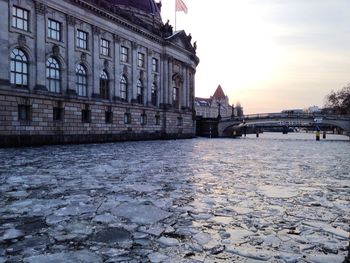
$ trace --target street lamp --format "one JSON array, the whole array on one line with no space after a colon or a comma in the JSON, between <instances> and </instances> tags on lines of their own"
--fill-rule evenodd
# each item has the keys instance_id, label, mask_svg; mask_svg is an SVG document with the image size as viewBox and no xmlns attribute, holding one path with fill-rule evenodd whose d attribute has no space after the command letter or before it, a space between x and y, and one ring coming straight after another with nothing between
<instances>
[{"instance_id":1,"label":"street lamp","mask_svg":"<svg viewBox=\"0 0 350 263\"><path fill-rule=\"evenodd\" d=\"M217 103L218 107L218 114L217 119L220 120L221 120L221 103L219 102Z\"/></svg>"},{"instance_id":2,"label":"street lamp","mask_svg":"<svg viewBox=\"0 0 350 263\"><path fill-rule=\"evenodd\" d=\"M232 111L231 116L232 118L235 117L234 110L234 104L232 104L231 108L232 106Z\"/></svg>"}]
</instances>

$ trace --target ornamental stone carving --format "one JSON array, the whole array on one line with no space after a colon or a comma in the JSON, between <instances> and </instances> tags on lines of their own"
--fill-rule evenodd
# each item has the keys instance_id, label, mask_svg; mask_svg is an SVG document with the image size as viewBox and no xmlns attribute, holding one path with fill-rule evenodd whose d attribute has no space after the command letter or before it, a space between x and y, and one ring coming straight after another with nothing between
<instances>
[{"instance_id":1,"label":"ornamental stone carving","mask_svg":"<svg viewBox=\"0 0 350 263\"><path fill-rule=\"evenodd\" d=\"M128 73L128 67L125 65L124 64L123 70L123 74L127 75Z\"/></svg>"},{"instance_id":2,"label":"ornamental stone carving","mask_svg":"<svg viewBox=\"0 0 350 263\"><path fill-rule=\"evenodd\" d=\"M135 50L137 50L139 45L135 42L132 42L132 48Z\"/></svg>"},{"instance_id":3,"label":"ornamental stone carving","mask_svg":"<svg viewBox=\"0 0 350 263\"><path fill-rule=\"evenodd\" d=\"M100 35L101 33L101 32L100 28L96 26L92 26L92 30L93 34Z\"/></svg>"},{"instance_id":4,"label":"ornamental stone carving","mask_svg":"<svg viewBox=\"0 0 350 263\"><path fill-rule=\"evenodd\" d=\"M35 1L35 9L37 14L45 15L47 11L47 9L46 5L37 1Z\"/></svg>"},{"instance_id":5,"label":"ornamental stone carving","mask_svg":"<svg viewBox=\"0 0 350 263\"><path fill-rule=\"evenodd\" d=\"M60 51L60 49L58 45L54 45L52 48L52 51L53 55L57 57L59 55Z\"/></svg>"},{"instance_id":6,"label":"ornamental stone carving","mask_svg":"<svg viewBox=\"0 0 350 263\"><path fill-rule=\"evenodd\" d=\"M76 22L76 18L74 16L68 15L67 14L66 18L68 25L75 26Z\"/></svg>"},{"instance_id":7,"label":"ornamental stone carving","mask_svg":"<svg viewBox=\"0 0 350 263\"><path fill-rule=\"evenodd\" d=\"M24 35L20 34L18 37L18 43L19 47L23 47L22 48L26 45L26 37Z\"/></svg>"},{"instance_id":8,"label":"ornamental stone carving","mask_svg":"<svg viewBox=\"0 0 350 263\"><path fill-rule=\"evenodd\" d=\"M87 57L86 53L83 53L82 51L81 56L81 60L82 62L86 62L87 58Z\"/></svg>"},{"instance_id":9,"label":"ornamental stone carving","mask_svg":"<svg viewBox=\"0 0 350 263\"><path fill-rule=\"evenodd\" d=\"M109 62L106 58L104 61L104 67L107 68L109 67Z\"/></svg>"},{"instance_id":10,"label":"ornamental stone carving","mask_svg":"<svg viewBox=\"0 0 350 263\"><path fill-rule=\"evenodd\" d=\"M120 43L121 41L121 39L119 35L115 34L114 33L113 38L116 43Z\"/></svg>"}]
</instances>

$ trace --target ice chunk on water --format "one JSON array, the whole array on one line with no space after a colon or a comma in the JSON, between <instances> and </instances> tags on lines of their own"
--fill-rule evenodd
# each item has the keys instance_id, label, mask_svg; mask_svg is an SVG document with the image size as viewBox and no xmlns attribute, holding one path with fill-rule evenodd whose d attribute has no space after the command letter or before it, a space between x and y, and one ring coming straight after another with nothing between
<instances>
[{"instance_id":1,"label":"ice chunk on water","mask_svg":"<svg viewBox=\"0 0 350 263\"><path fill-rule=\"evenodd\" d=\"M232 217L224 216L217 216L213 217L210 221L212 221L219 224L226 225L230 224L232 221L233 220Z\"/></svg>"},{"instance_id":2,"label":"ice chunk on water","mask_svg":"<svg viewBox=\"0 0 350 263\"><path fill-rule=\"evenodd\" d=\"M331 233L339 237L346 239L348 239L350 235L350 233L340 228L335 228L330 225L324 223L318 222L304 222L303 224L317 228L318 228L326 232Z\"/></svg>"},{"instance_id":3,"label":"ice chunk on water","mask_svg":"<svg viewBox=\"0 0 350 263\"><path fill-rule=\"evenodd\" d=\"M120 216L126 218L135 223L140 224L153 224L170 216L171 216L171 213L163 211L163 210L153 205L148 205L133 203L125 203L120 205L116 208L112 210L112 213L117 216Z\"/></svg>"},{"instance_id":4,"label":"ice chunk on water","mask_svg":"<svg viewBox=\"0 0 350 263\"><path fill-rule=\"evenodd\" d=\"M239 255L243 257L249 258L249 259L265 261L270 260L272 256L271 253L272 252L257 250L254 248L248 248L250 247L243 248L229 247L225 249L228 252Z\"/></svg>"},{"instance_id":5,"label":"ice chunk on water","mask_svg":"<svg viewBox=\"0 0 350 263\"><path fill-rule=\"evenodd\" d=\"M143 226L139 228L139 231L145 233L153 235L158 237L159 236L164 232L165 228L159 225L154 225L156 226L147 227Z\"/></svg>"},{"instance_id":6,"label":"ice chunk on water","mask_svg":"<svg viewBox=\"0 0 350 263\"><path fill-rule=\"evenodd\" d=\"M302 257L302 255L301 254L297 254L293 253L294 254L288 253L281 253L281 254L276 256L277 259L281 259L283 261L281 262L290 263L294 263L299 262Z\"/></svg>"},{"instance_id":7,"label":"ice chunk on water","mask_svg":"<svg viewBox=\"0 0 350 263\"><path fill-rule=\"evenodd\" d=\"M108 243L108 244L113 243L130 242L131 238L130 232L122 228L111 227L102 230L99 232L93 235L92 240L97 242Z\"/></svg>"},{"instance_id":8,"label":"ice chunk on water","mask_svg":"<svg viewBox=\"0 0 350 263\"><path fill-rule=\"evenodd\" d=\"M250 213L252 213L254 210L250 208L239 206L234 206L229 208L233 209L232 210L238 214L242 215Z\"/></svg>"},{"instance_id":9,"label":"ice chunk on water","mask_svg":"<svg viewBox=\"0 0 350 263\"><path fill-rule=\"evenodd\" d=\"M147 184L136 184L132 185L127 185L126 187L138 192L151 192L162 189L162 187L160 186L151 185Z\"/></svg>"},{"instance_id":10,"label":"ice chunk on water","mask_svg":"<svg viewBox=\"0 0 350 263\"><path fill-rule=\"evenodd\" d=\"M2 240L7 241L5 240L10 240L20 238L24 236L24 233L22 231L15 229L8 229L8 231L7 229L1 238Z\"/></svg>"},{"instance_id":11,"label":"ice chunk on water","mask_svg":"<svg viewBox=\"0 0 350 263\"><path fill-rule=\"evenodd\" d=\"M112 222L117 219L112 215L108 213L100 215L97 215L93 220L94 222L103 223L107 224Z\"/></svg>"},{"instance_id":12,"label":"ice chunk on water","mask_svg":"<svg viewBox=\"0 0 350 263\"><path fill-rule=\"evenodd\" d=\"M254 233L248 230L242 229L230 229L226 231L230 234L230 238L231 244L239 244L245 241L245 238L250 236L255 235Z\"/></svg>"},{"instance_id":13,"label":"ice chunk on water","mask_svg":"<svg viewBox=\"0 0 350 263\"><path fill-rule=\"evenodd\" d=\"M179 245L179 241L177 239L173 238L161 237L159 240L158 238L158 242L162 245L167 247L172 246L177 246Z\"/></svg>"},{"instance_id":14,"label":"ice chunk on water","mask_svg":"<svg viewBox=\"0 0 350 263\"><path fill-rule=\"evenodd\" d=\"M344 257L339 255L311 255L306 258L311 262L316 263L331 263L329 262L336 263L340 263L345 262L344 259Z\"/></svg>"},{"instance_id":15,"label":"ice chunk on water","mask_svg":"<svg viewBox=\"0 0 350 263\"><path fill-rule=\"evenodd\" d=\"M80 204L72 204L66 207L60 208L59 210L55 211L55 215L58 216L74 216L83 214L88 213L93 213L97 210L96 209L95 207L91 205L87 205L83 203L78 203Z\"/></svg>"},{"instance_id":16,"label":"ice chunk on water","mask_svg":"<svg viewBox=\"0 0 350 263\"><path fill-rule=\"evenodd\" d=\"M298 191L297 190L290 187L279 186L273 185L265 185L259 187L259 192L260 192L264 195L271 198L289 198L294 197L298 195Z\"/></svg>"},{"instance_id":17,"label":"ice chunk on water","mask_svg":"<svg viewBox=\"0 0 350 263\"><path fill-rule=\"evenodd\" d=\"M199 233L193 236L194 240L195 240L201 245L203 245L209 243L212 239L210 234L206 233Z\"/></svg>"},{"instance_id":18,"label":"ice chunk on water","mask_svg":"<svg viewBox=\"0 0 350 263\"><path fill-rule=\"evenodd\" d=\"M148 255L148 260L149 258L150 262L155 263L165 262L168 257L167 256L157 252L155 253L153 253Z\"/></svg>"},{"instance_id":19,"label":"ice chunk on water","mask_svg":"<svg viewBox=\"0 0 350 263\"><path fill-rule=\"evenodd\" d=\"M52 254L33 256L24 259L24 263L44 263L42 262L49 263L101 263L103 259L99 256L95 254L85 250L81 251L74 252L60 253Z\"/></svg>"},{"instance_id":20,"label":"ice chunk on water","mask_svg":"<svg viewBox=\"0 0 350 263\"><path fill-rule=\"evenodd\" d=\"M263 244L263 245L268 246L270 246L274 248L278 248L280 246L281 242L281 240L277 237L273 235L270 235L266 236L264 241Z\"/></svg>"},{"instance_id":21,"label":"ice chunk on water","mask_svg":"<svg viewBox=\"0 0 350 263\"><path fill-rule=\"evenodd\" d=\"M72 233L70 234L85 235L87 236L93 233L91 226L85 223L76 222L74 223L68 224L66 227L67 232Z\"/></svg>"}]
</instances>

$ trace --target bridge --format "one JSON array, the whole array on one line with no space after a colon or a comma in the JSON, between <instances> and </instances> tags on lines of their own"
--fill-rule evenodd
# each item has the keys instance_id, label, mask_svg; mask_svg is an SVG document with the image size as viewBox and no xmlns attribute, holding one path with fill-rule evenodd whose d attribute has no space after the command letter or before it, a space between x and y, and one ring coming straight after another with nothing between
<instances>
[{"instance_id":1,"label":"bridge","mask_svg":"<svg viewBox=\"0 0 350 263\"><path fill-rule=\"evenodd\" d=\"M279 127L283 128L296 127L316 127L322 129L322 127L335 127L344 131L346 134L350 136L350 116L322 114L298 113L265 113L261 114L254 114L237 117L233 117L223 118L218 121L217 130L218 137L232 137L233 134L238 133L242 133L243 130L249 128L253 128L257 129L265 127Z\"/></svg>"}]
</instances>

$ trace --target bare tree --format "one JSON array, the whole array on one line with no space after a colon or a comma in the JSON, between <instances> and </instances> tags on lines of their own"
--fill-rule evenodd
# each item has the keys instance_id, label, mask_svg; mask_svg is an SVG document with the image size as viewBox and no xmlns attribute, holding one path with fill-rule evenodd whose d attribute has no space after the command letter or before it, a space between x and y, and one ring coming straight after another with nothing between
<instances>
[{"instance_id":1,"label":"bare tree","mask_svg":"<svg viewBox=\"0 0 350 263\"><path fill-rule=\"evenodd\" d=\"M325 101L325 107L330 108L332 109L334 113L344 115L350 115L350 83L339 91L331 91L331 93L326 96Z\"/></svg>"}]
</instances>

